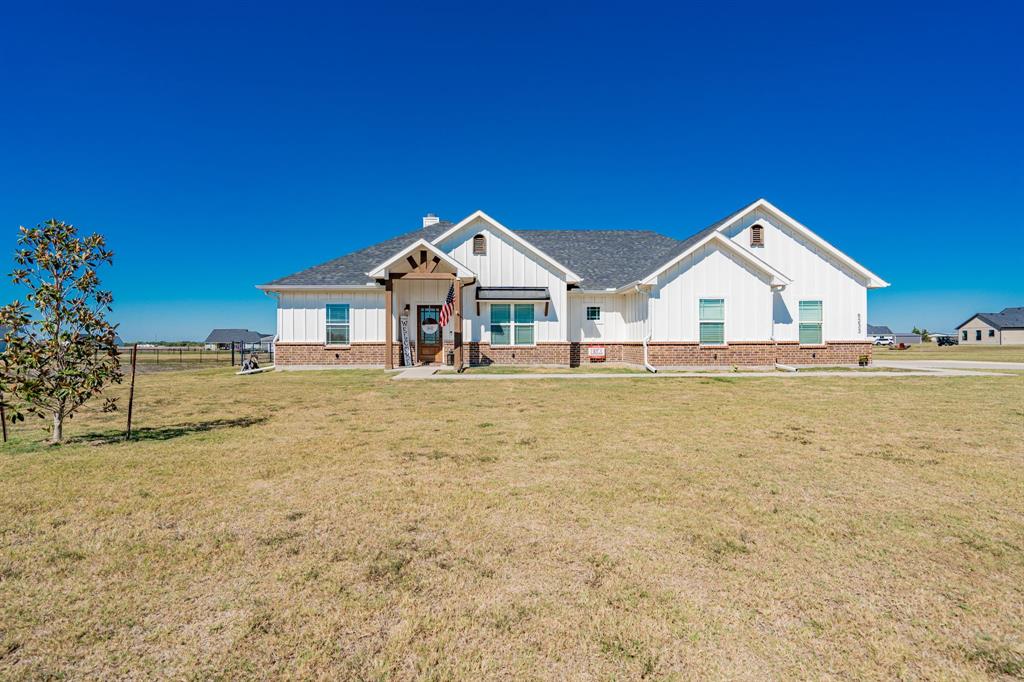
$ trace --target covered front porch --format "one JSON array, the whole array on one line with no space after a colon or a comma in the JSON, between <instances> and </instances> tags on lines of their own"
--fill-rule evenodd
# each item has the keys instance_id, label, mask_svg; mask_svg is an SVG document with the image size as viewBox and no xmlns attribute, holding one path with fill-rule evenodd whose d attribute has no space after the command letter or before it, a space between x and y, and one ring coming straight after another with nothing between
<instances>
[{"instance_id":1,"label":"covered front porch","mask_svg":"<svg viewBox=\"0 0 1024 682\"><path fill-rule=\"evenodd\" d=\"M420 364L446 365L446 355L451 352L453 366L460 371L466 366L463 314L463 287L476 281L476 274L425 240L419 240L368 273L384 285L385 329L385 368L392 369L397 365L408 366Z\"/></svg>"}]
</instances>

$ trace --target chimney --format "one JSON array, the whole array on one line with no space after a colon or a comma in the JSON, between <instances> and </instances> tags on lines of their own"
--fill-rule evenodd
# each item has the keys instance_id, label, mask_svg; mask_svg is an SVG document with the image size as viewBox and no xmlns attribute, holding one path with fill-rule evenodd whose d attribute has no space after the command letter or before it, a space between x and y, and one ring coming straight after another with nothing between
<instances>
[{"instance_id":1,"label":"chimney","mask_svg":"<svg viewBox=\"0 0 1024 682\"><path fill-rule=\"evenodd\" d=\"M428 227L432 226L440 222L440 218L433 213L429 213L423 217L422 222L422 226L424 229Z\"/></svg>"}]
</instances>

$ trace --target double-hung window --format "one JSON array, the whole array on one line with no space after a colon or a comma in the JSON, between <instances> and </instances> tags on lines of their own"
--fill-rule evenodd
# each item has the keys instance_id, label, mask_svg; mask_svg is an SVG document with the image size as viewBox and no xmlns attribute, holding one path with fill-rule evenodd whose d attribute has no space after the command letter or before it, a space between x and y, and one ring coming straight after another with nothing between
<instances>
[{"instance_id":1,"label":"double-hung window","mask_svg":"<svg viewBox=\"0 0 1024 682\"><path fill-rule=\"evenodd\" d=\"M725 328L724 309L725 304L724 299L699 299L699 340L701 345L721 345L725 343L724 326Z\"/></svg>"},{"instance_id":2,"label":"double-hung window","mask_svg":"<svg viewBox=\"0 0 1024 682\"><path fill-rule=\"evenodd\" d=\"M806 300L799 302L799 343L803 345L819 345L823 343L823 306L821 300Z\"/></svg>"},{"instance_id":3,"label":"double-hung window","mask_svg":"<svg viewBox=\"0 0 1024 682\"><path fill-rule=\"evenodd\" d=\"M326 343L329 345L348 345L350 342L350 329L349 304L327 304L326 309Z\"/></svg>"},{"instance_id":4,"label":"double-hung window","mask_svg":"<svg viewBox=\"0 0 1024 682\"><path fill-rule=\"evenodd\" d=\"M979 329L975 331L975 337L976 341L981 341L982 339L982 333L980 329Z\"/></svg>"},{"instance_id":5,"label":"double-hung window","mask_svg":"<svg viewBox=\"0 0 1024 682\"><path fill-rule=\"evenodd\" d=\"M534 345L534 304L498 304L490 304L490 332L492 345Z\"/></svg>"}]
</instances>

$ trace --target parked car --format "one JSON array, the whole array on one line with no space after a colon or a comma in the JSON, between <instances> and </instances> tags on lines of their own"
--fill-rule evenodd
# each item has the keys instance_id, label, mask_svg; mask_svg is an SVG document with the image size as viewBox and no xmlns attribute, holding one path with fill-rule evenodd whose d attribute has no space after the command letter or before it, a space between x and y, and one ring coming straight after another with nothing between
<instances>
[{"instance_id":1,"label":"parked car","mask_svg":"<svg viewBox=\"0 0 1024 682\"><path fill-rule=\"evenodd\" d=\"M885 346L892 346L896 343L894 337L890 336L877 336L874 341L874 345Z\"/></svg>"},{"instance_id":2,"label":"parked car","mask_svg":"<svg viewBox=\"0 0 1024 682\"><path fill-rule=\"evenodd\" d=\"M938 336L937 339L937 346L953 346L958 345L959 339L955 336Z\"/></svg>"}]
</instances>

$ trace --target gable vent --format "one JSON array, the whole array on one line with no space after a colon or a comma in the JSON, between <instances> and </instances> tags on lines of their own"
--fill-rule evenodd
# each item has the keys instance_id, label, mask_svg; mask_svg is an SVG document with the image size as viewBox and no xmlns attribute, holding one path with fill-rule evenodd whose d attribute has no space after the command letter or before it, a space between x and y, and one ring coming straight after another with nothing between
<instances>
[{"instance_id":1,"label":"gable vent","mask_svg":"<svg viewBox=\"0 0 1024 682\"><path fill-rule=\"evenodd\" d=\"M482 234L478 234L473 237L473 255L486 255L486 237Z\"/></svg>"},{"instance_id":2,"label":"gable vent","mask_svg":"<svg viewBox=\"0 0 1024 682\"><path fill-rule=\"evenodd\" d=\"M764 247L764 224L756 223L750 226L750 245L753 247Z\"/></svg>"}]
</instances>

